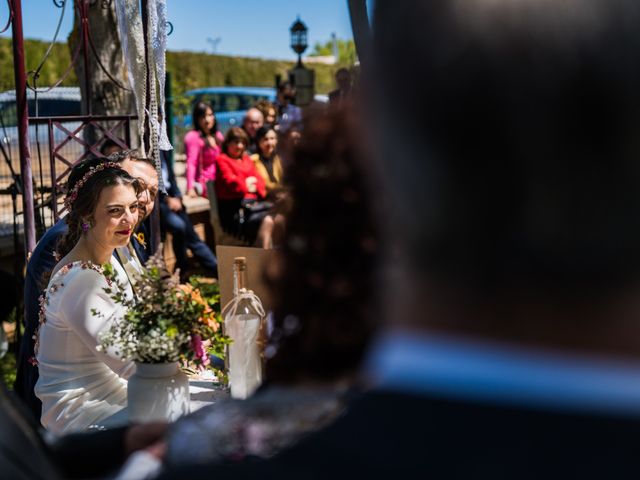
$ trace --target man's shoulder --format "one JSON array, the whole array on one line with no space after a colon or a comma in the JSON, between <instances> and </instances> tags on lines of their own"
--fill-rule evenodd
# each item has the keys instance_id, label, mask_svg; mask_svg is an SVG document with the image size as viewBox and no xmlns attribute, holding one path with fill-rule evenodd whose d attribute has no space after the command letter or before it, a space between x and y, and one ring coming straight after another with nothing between
<instances>
[{"instance_id":1,"label":"man's shoulder","mask_svg":"<svg viewBox=\"0 0 640 480\"><path fill-rule=\"evenodd\" d=\"M570 477L601 478L631 478L640 448L636 446L636 439L640 433L640 421L636 418L592 415L584 413L511 408L480 403L446 400L438 397L378 391L366 394L354 403L345 414L329 427L310 436L290 449L270 459L226 467L208 467L206 471L217 478L265 478L265 474L280 478L324 478L331 476L359 478L389 476L405 478L539 478L566 474Z\"/></svg>"},{"instance_id":2,"label":"man's shoulder","mask_svg":"<svg viewBox=\"0 0 640 480\"><path fill-rule=\"evenodd\" d=\"M48 241L56 240L61 236L68 232L68 226L64 218L59 220L52 226L48 229L46 231L40 240L38 244L43 243L50 242Z\"/></svg>"},{"instance_id":3,"label":"man's shoulder","mask_svg":"<svg viewBox=\"0 0 640 480\"><path fill-rule=\"evenodd\" d=\"M41 269L42 268L49 269L56 263L53 254L59 239L68 232L68 226L63 218L59 220L59 221L47 230L37 244L29 260L27 267L29 271Z\"/></svg>"},{"instance_id":4,"label":"man's shoulder","mask_svg":"<svg viewBox=\"0 0 640 480\"><path fill-rule=\"evenodd\" d=\"M581 461L580 472L589 475L599 471L603 475L612 468L622 473L633 465L640 449L634 443L640 432L640 419L612 414L599 414L560 409L552 410L488 404L481 401L463 401L423 395L378 391L363 396L345 416L307 445L300 445L308 457L320 448L336 461L351 463L354 472L367 467L370 471L391 472L398 468L411 476L411 472L429 472L435 475L457 472L464 476L490 476L493 472L505 472L505 477L517 478L519 470L526 468L541 475L554 469L569 472ZM384 445L385 456L378 455L380 445Z\"/></svg>"}]
</instances>

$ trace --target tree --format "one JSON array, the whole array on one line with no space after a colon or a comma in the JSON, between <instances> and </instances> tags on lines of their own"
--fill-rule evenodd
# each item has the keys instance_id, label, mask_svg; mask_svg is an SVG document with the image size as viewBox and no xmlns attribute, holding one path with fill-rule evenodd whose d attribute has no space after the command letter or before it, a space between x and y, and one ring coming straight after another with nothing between
<instances>
[{"instance_id":1,"label":"tree","mask_svg":"<svg viewBox=\"0 0 640 480\"><path fill-rule=\"evenodd\" d=\"M95 53L88 46L88 66L89 92L86 91L85 74L85 67L82 52L73 66L79 82L83 101L83 113L87 114L85 102L88 95L92 115L119 115L131 113L134 109L132 92L120 88L109 76L117 80L123 86L130 87L125 77L123 56L120 41L118 36L114 2L87 1L79 0L87 7L89 29ZM82 30L81 19L76 7L73 29L68 38L68 43L71 54L76 50L78 43L82 41ZM86 140L93 143L99 138L93 129L86 128Z\"/></svg>"},{"instance_id":2,"label":"tree","mask_svg":"<svg viewBox=\"0 0 640 480\"><path fill-rule=\"evenodd\" d=\"M353 65L357 59L355 44L352 39L348 40L337 39L338 53L337 63ZM313 50L310 56L329 56L333 55L333 40L330 40L324 43L317 42L313 48Z\"/></svg>"}]
</instances>

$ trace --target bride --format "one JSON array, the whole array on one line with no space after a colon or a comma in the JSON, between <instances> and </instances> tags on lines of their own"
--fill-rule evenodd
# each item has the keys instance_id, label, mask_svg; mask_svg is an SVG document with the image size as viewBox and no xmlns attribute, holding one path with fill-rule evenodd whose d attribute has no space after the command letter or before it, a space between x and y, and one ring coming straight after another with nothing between
<instances>
[{"instance_id":1,"label":"bride","mask_svg":"<svg viewBox=\"0 0 640 480\"><path fill-rule=\"evenodd\" d=\"M126 379L133 371L133 364L97 350L98 335L113 318L122 314L120 308L105 291L111 285L103 273L103 264L111 263L119 283L125 286L127 295L134 295L124 270L113 256L114 248L127 246L138 219L138 195L141 187L136 180L123 170L119 164L98 159L84 162L74 168L69 179L69 188L65 202L69 213L65 218L70 230L58 243L57 251L64 257L55 267L45 293L41 298L40 327L36 339L36 356L40 376L34 391L43 403L41 421L44 427L55 434L84 430L126 407Z\"/></svg>"}]
</instances>

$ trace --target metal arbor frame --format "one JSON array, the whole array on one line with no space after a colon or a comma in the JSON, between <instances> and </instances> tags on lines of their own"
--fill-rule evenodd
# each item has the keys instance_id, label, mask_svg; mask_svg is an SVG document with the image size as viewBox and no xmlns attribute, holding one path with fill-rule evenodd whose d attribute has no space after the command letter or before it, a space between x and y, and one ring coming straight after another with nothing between
<instances>
[{"instance_id":1,"label":"metal arbor frame","mask_svg":"<svg viewBox=\"0 0 640 480\"><path fill-rule=\"evenodd\" d=\"M65 209L60 200L63 193L61 186L75 164L86 159L91 155L100 156L99 146L105 138L110 139L123 149L128 149L131 144L131 122L137 118L135 115L120 115L116 116L87 116L45 117L39 117L32 119L32 123L46 125L49 150L49 159L50 177L52 181L51 190L51 196L48 202L56 222ZM100 131L102 135L95 143L90 144L78 135L88 126L94 127L96 131ZM83 153L71 159L62 154L62 149L72 143L76 143L83 147ZM80 122L80 125L72 130L68 129L64 124L69 122ZM116 135L116 129L122 129L124 133L124 139ZM64 133L64 137L56 142L56 131ZM62 171L58 173L57 165L62 163ZM107 126L107 122L115 122L115 125Z\"/></svg>"},{"instance_id":2,"label":"metal arbor frame","mask_svg":"<svg viewBox=\"0 0 640 480\"><path fill-rule=\"evenodd\" d=\"M98 57L89 29L88 12L90 0L72 0L72 4L81 24L80 40L72 55L71 61L60 79L44 91L50 90L61 84L71 72L75 64L82 59L85 73L84 83L85 87L85 106L87 115L72 117L41 117L29 118L27 95L27 87L35 93L37 103L38 88L37 83L40 71L49 55L51 46L35 71L27 73L25 69L24 41L22 23L22 11L21 0L7 0L10 15L5 30L11 25L12 29L19 147L24 227L24 240L25 260L27 260L35 247L36 239L35 208L42 208L49 203L56 221L62 212L58 209L57 198L62 191L61 184L68 174L72 166L92 154L99 154L98 145L105 137L111 139L124 148L128 148L131 143L129 123L137 117L128 115L110 116L95 116L91 113L89 71L89 56L93 54L99 66L118 87L125 89L105 68ZM49 153L50 183L43 180L42 163L40 156L40 193L49 189L53 193L47 202L43 201L38 205L34 205L34 198L32 158L29 143L29 123L37 125L45 125L47 129L47 140ZM89 125L102 133L102 137L90 146L82 137L81 133ZM83 147L84 152L69 159L60 150L71 143L76 143ZM62 10L56 36L57 37L64 10L69 0L53 0L54 5ZM114 129L126 123L125 134L120 137L114 134ZM62 122L80 122L79 126L70 131ZM56 174L56 162L63 162L60 175ZM102 0L101 8L110 8L110 0ZM104 126L111 121L118 122L115 127ZM33 87L28 83L27 76L32 78ZM38 142L38 154L40 150Z\"/></svg>"}]
</instances>

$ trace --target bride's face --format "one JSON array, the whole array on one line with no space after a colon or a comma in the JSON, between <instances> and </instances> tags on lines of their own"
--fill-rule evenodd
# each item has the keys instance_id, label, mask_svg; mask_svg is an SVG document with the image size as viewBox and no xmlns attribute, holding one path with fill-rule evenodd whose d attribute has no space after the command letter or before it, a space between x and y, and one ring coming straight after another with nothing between
<instances>
[{"instance_id":1,"label":"bride's face","mask_svg":"<svg viewBox=\"0 0 640 480\"><path fill-rule=\"evenodd\" d=\"M131 235L138 220L138 200L134 189L129 185L115 185L106 187L102 190L91 222L92 226L87 234L89 240L105 247L113 248L125 246L129 243Z\"/></svg>"}]
</instances>

